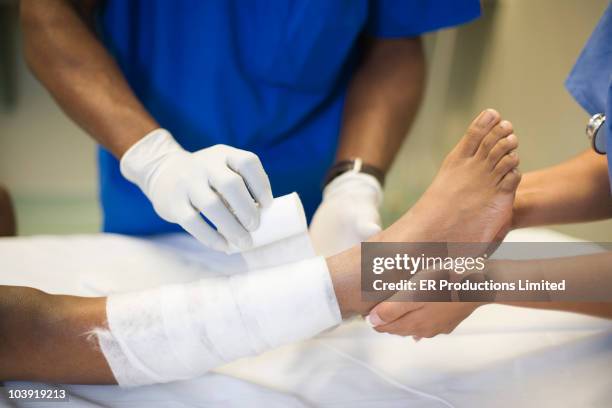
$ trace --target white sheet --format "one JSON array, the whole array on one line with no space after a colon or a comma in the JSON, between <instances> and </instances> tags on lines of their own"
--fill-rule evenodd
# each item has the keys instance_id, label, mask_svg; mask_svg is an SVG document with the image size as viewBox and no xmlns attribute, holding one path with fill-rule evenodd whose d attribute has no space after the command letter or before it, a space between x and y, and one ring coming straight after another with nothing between
<instances>
[{"instance_id":1,"label":"white sheet","mask_svg":"<svg viewBox=\"0 0 612 408\"><path fill-rule=\"evenodd\" d=\"M235 362L199 379L178 383L123 390L113 386L67 386L71 395L70 402L51 406L135 407L178 406L265 406L442 407L447 406L464 407L485 406L508 407L610 406L612 402L612 322L565 313L539 311L499 306L488 306L478 310L450 336L441 336L415 343L410 339L376 333L359 320L354 320L313 340L277 349L260 356ZM0 239L0 284L33 286L54 293L66 293L92 296L158 285L169 282L187 282L203 276L245 271L246 265L239 255L228 256L207 251L188 237L180 234L145 240L113 235ZM513 232L510 238L519 241L567 241L569 237L543 230ZM0 406L40 406L40 403L10 405L0 397ZM18 388L20 383L9 383L10 387Z\"/></svg>"}]
</instances>

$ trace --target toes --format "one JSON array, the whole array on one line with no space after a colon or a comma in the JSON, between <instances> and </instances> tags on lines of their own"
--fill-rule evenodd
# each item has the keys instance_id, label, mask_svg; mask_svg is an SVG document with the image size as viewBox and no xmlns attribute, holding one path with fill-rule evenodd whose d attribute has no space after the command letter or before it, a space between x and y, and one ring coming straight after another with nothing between
<instances>
[{"instance_id":1,"label":"toes","mask_svg":"<svg viewBox=\"0 0 612 408\"><path fill-rule=\"evenodd\" d=\"M491 169L498 163L500 159L508 153L518 148L518 139L514 133L511 134L498 140L498 141L489 153L487 159L490 164Z\"/></svg>"},{"instance_id":2,"label":"toes","mask_svg":"<svg viewBox=\"0 0 612 408\"><path fill-rule=\"evenodd\" d=\"M466 156L472 156L477 150L483 139L500 120L500 114L496 111L492 109L486 109L478 115L478 117L471 123L466 132L458 147L461 153Z\"/></svg>"},{"instance_id":3,"label":"toes","mask_svg":"<svg viewBox=\"0 0 612 408\"><path fill-rule=\"evenodd\" d=\"M476 155L482 159L486 158L493 148L495 147L499 140L508 136L513 132L513 128L511 123L506 120L502 120L499 124L494 127L483 139L478 148Z\"/></svg>"},{"instance_id":4,"label":"toes","mask_svg":"<svg viewBox=\"0 0 612 408\"><path fill-rule=\"evenodd\" d=\"M510 172L518 166L520 161L518 155L516 151L512 151L503 157L499 161L495 167L493 171L494 175L496 176L497 180L501 180L506 174Z\"/></svg>"},{"instance_id":5,"label":"toes","mask_svg":"<svg viewBox=\"0 0 612 408\"><path fill-rule=\"evenodd\" d=\"M511 192L516 190L521 180L521 174L518 168L514 168L514 169L506 174L499 183L499 187L501 191L507 192Z\"/></svg>"}]
</instances>

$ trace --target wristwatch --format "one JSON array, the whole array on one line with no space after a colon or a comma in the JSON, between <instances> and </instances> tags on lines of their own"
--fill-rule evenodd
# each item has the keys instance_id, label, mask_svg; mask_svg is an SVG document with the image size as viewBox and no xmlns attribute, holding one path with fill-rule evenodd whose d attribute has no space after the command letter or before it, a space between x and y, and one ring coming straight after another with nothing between
<instances>
[{"instance_id":1,"label":"wristwatch","mask_svg":"<svg viewBox=\"0 0 612 408\"><path fill-rule=\"evenodd\" d=\"M592 116L589 120L586 129L586 134L590 141L593 149L597 153L605 155L607 152L606 142L605 127L606 115L599 113Z\"/></svg>"},{"instance_id":2,"label":"wristwatch","mask_svg":"<svg viewBox=\"0 0 612 408\"><path fill-rule=\"evenodd\" d=\"M327 185L334 179L342 174L349 172L364 173L373 176L383 187L385 179L385 173L380 169L374 166L364 163L361 158L355 158L355 159L339 161L330 168L325 178L323 186Z\"/></svg>"}]
</instances>

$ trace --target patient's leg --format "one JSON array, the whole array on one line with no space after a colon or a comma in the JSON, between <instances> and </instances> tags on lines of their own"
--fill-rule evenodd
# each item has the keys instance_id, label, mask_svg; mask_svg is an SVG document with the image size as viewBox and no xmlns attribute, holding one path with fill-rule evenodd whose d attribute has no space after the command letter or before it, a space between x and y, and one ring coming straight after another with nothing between
<instances>
[{"instance_id":1,"label":"patient's leg","mask_svg":"<svg viewBox=\"0 0 612 408\"><path fill-rule=\"evenodd\" d=\"M171 381L200 375L214 367L244 356L253 355L282 344L308 338L340 322L342 316L367 313L373 305L361 301L359 246L327 260L316 258L249 274L163 287L151 290L102 298L84 298L46 295L29 289L0 287L0 376L0 380L19 379L65 382L119 383L125 385ZM517 145L509 124L503 127L496 112L482 114L447 158L432 185L415 207L388 229L376 236L375 240L420 242L427 241L485 241L493 239L506 220L519 177L513 170L519 161L510 153ZM102 351L83 334L95 328L104 329L98 333Z\"/></svg>"}]
</instances>

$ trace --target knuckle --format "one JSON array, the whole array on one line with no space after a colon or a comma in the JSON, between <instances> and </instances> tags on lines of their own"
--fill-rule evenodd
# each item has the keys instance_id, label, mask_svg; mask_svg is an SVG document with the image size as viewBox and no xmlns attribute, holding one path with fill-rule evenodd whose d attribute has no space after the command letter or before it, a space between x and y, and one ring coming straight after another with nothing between
<instances>
[{"instance_id":1,"label":"knuckle","mask_svg":"<svg viewBox=\"0 0 612 408\"><path fill-rule=\"evenodd\" d=\"M217 211L222 205L221 199L214 195L210 195L202 200L200 203L200 206L203 212L208 213Z\"/></svg>"},{"instance_id":2,"label":"knuckle","mask_svg":"<svg viewBox=\"0 0 612 408\"><path fill-rule=\"evenodd\" d=\"M244 171L252 171L252 170L262 166L261 162L258 156L251 152L245 152L243 156L240 158L239 163L240 169Z\"/></svg>"},{"instance_id":3,"label":"knuckle","mask_svg":"<svg viewBox=\"0 0 612 408\"><path fill-rule=\"evenodd\" d=\"M376 332L381 333L392 333L387 330L387 329L379 327L375 327L373 328Z\"/></svg>"},{"instance_id":4,"label":"knuckle","mask_svg":"<svg viewBox=\"0 0 612 408\"><path fill-rule=\"evenodd\" d=\"M499 166L503 171L503 169L512 165L512 160L510 156L504 156L500 162L500 166Z\"/></svg>"},{"instance_id":5,"label":"knuckle","mask_svg":"<svg viewBox=\"0 0 612 408\"><path fill-rule=\"evenodd\" d=\"M182 226L188 225L192 222L193 218L192 214L191 214L186 211L181 211L172 215L173 221Z\"/></svg>"},{"instance_id":6,"label":"knuckle","mask_svg":"<svg viewBox=\"0 0 612 408\"><path fill-rule=\"evenodd\" d=\"M436 331L432 330L429 330L425 332L424 333L421 337L427 338L431 338L435 337L438 333Z\"/></svg>"},{"instance_id":7,"label":"knuckle","mask_svg":"<svg viewBox=\"0 0 612 408\"><path fill-rule=\"evenodd\" d=\"M423 323L422 322L418 322L414 324L414 330L417 335L421 335L421 333L423 333L427 332L429 328Z\"/></svg>"},{"instance_id":8,"label":"knuckle","mask_svg":"<svg viewBox=\"0 0 612 408\"><path fill-rule=\"evenodd\" d=\"M259 158L256 154L252 152L246 151L244 154L243 159L246 164L258 164L260 163L260 159Z\"/></svg>"},{"instance_id":9,"label":"knuckle","mask_svg":"<svg viewBox=\"0 0 612 408\"><path fill-rule=\"evenodd\" d=\"M385 303L386 304L383 304L378 308L376 312L378 315L384 322L389 323L394 320L395 320L394 305Z\"/></svg>"},{"instance_id":10,"label":"knuckle","mask_svg":"<svg viewBox=\"0 0 612 408\"><path fill-rule=\"evenodd\" d=\"M480 125L476 125L476 127L475 128L471 127L467 129L467 133L469 138L473 139L477 137L481 134L481 130Z\"/></svg>"},{"instance_id":11,"label":"knuckle","mask_svg":"<svg viewBox=\"0 0 612 408\"><path fill-rule=\"evenodd\" d=\"M229 174L231 175L227 175L222 181L221 184L222 188L227 190L234 191L240 189L241 185L244 183L241 177L237 175L233 174Z\"/></svg>"},{"instance_id":12,"label":"knuckle","mask_svg":"<svg viewBox=\"0 0 612 408\"><path fill-rule=\"evenodd\" d=\"M206 149L207 151L214 154L218 154L222 152L228 146L221 144L216 144Z\"/></svg>"}]
</instances>

